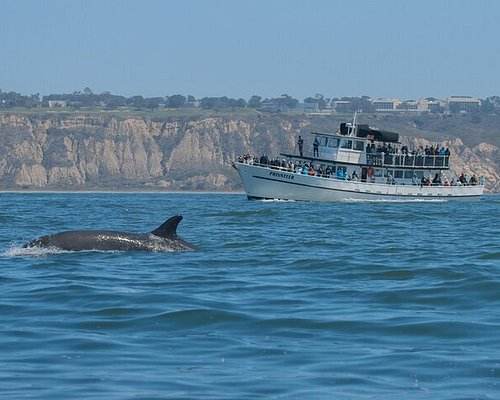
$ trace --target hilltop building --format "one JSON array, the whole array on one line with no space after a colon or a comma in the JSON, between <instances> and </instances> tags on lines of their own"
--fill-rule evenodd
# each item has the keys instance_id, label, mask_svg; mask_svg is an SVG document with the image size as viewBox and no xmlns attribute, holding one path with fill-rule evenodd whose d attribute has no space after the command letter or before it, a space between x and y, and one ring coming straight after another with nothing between
<instances>
[{"instance_id":1,"label":"hilltop building","mask_svg":"<svg viewBox=\"0 0 500 400\"><path fill-rule=\"evenodd\" d=\"M377 111L392 111L396 110L396 105L400 102L396 99L382 99L378 98L380 99L372 100L372 104L376 112Z\"/></svg>"},{"instance_id":2,"label":"hilltop building","mask_svg":"<svg viewBox=\"0 0 500 400\"><path fill-rule=\"evenodd\" d=\"M449 111L455 113L464 111L465 112L478 111L481 106L481 101L476 98L465 96L453 96L447 99L447 107Z\"/></svg>"},{"instance_id":3,"label":"hilltop building","mask_svg":"<svg viewBox=\"0 0 500 400\"><path fill-rule=\"evenodd\" d=\"M62 108L67 107L67 101L65 100L49 100L48 103L49 108L61 107Z\"/></svg>"}]
</instances>

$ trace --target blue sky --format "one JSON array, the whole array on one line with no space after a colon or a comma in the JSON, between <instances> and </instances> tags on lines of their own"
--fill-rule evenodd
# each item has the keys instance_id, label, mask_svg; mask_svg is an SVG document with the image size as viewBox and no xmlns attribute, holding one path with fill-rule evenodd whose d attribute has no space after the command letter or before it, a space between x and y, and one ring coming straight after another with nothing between
<instances>
[{"instance_id":1,"label":"blue sky","mask_svg":"<svg viewBox=\"0 0 500 400\"><path fill-rule=\"evenodd\" d=\"M142 95L147 97L180 94L197 97L223 96L248 98L255 94L264 97L276 97L287 94L300 99L319 93L329 97L356 96L385 97L405 99L467 95L483 98L500 94L500 0L421 0L417 1L395 0L362 1L358 0L181 0L78 0L0 0L1 23L0 28L0 90L30 94L69 93L89 87L96 93L107 91L125 96Z\"/></svg>"}]
</instances>

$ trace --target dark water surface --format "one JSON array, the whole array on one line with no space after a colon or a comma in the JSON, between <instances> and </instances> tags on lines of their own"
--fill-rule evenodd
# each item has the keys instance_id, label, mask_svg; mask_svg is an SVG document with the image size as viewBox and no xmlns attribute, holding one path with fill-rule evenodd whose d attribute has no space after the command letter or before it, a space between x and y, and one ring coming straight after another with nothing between
<instances>
[{"instance_id":1,"label":"dark water surface","mask_svg":"<svg viewBox=\"0 0 500 400\"><path fill-rule=\"evenodd\" d=\"M444 202L311 204L288 202L250 202L242 195L190 194L158 194L0 193L0 395L1 399L476 399L500 399L500 196L493 195L471 204ZM74 229L105 229L148 232L176 213L184 215L178 234L201 249L191 253L50 252L22 250L21 245L39 235Z\"/></svg>"}]
</instances>

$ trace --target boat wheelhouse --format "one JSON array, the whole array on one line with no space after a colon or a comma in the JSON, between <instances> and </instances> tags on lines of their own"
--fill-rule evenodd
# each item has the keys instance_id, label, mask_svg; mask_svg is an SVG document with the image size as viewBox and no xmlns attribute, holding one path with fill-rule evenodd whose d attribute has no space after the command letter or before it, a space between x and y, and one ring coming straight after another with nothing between
<instances>
[{"instance_id":1,"label":"boat wheelhouse","mask_svg":"<svg viewBox=\"0 0 500 400\"><path fill-rule=\"evenodd\" d=\"M322 202L348 200L392 200L441 199L470 200L479 198L484 192L484 179L464 176L453 177L450 168L450 150L435 146L410 150L399 142L399 134L356 124L356 114L353 123L342 123L336 133L311 132L314 137L313 153L305 153L299 147L299 154L282 153L279 159L270 160L265 156L258 158L242 157L233 164L239 174L249 199L278 199Z\"/></svg>"}]
</instances>

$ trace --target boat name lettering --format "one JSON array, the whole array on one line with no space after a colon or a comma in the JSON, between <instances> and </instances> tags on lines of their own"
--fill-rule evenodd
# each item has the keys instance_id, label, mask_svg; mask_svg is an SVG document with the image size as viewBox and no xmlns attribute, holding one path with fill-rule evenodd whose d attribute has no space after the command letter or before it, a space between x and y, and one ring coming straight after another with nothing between
<instances>
[{"instance_id":1,"label":"boat name lettering","mask_svg":"<svg viewBox=\"0 0 500 400\"><path fill-rule=\"evenodd\" d=\"M295 177L291 174L286 173L276 172L271 171L269 174L270 176L279 177L281 178L293 180L294 178Z\"/></svg>"}]
</instances>

